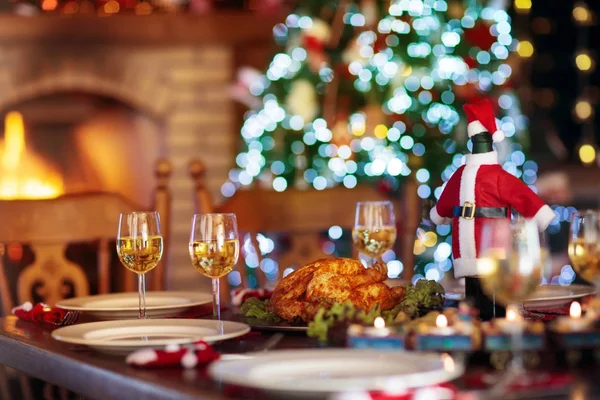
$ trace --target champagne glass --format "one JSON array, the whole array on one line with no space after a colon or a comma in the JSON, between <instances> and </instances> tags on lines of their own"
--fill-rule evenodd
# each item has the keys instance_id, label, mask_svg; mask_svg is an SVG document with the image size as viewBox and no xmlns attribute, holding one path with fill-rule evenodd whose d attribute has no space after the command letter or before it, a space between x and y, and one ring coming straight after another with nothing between
<instances>
[{"instance_id":1,"label":"champagne glass","mask_svg":"<svg viewBox=\"0 0 600 400\"><path fill-rule=\"evenodd\" d=\"M524 372L522 336L525 325L519 312L520 305L537 290L540 285L549 253L541 239L542 237L535 222L527 220L517 220L512 223L507 219L500 219L486 221L482 228L479 256L477 266L477 271L481 279L483 291L490 297L507 307L506 320L500 321L512 336L513 360L504 379L500 382L496 389L502 390L506 388L507 380L512 380L515 376L522 380L526 378Z\"/></svg>"},{"instance_id":2,"label":"champagne glass","mask_svg":"<svg viewBox=\"0 0 600 400\"><path fill-rule=\"evenodd\" d=\"M146 319L145 285L145 274L156 266L162 258L163 248L163 239L161 235L160 220L159 212L133 212L120 214L118 233L117 252L121 263L129 270L138 274L139 310L139 319Z\"/></svg>"},{"instance_id":3,"label":"champagne glass","mask_svg":"<svg viewBox=\"0 0 600 400\"><path fill-rule=\"evenodd\" d=\"M600 236L599 215L598 211L590 210L579 212L574 212L571 217L568 252L573 268L582 278L600 288Z\"/></svg>"},{"instance_id":4,"label":"champagne glass","mask_svg":"<svg viewBox=\"0 0 600 400\"><path fill-rule=\"evenodd\" d=\"M212 279L213 299L213 317L220 321L220 292L219 279L232 271L239 257L239 239L235 214L196 214L193 218L189 247L190 257L195 268L204 275Z\"/></svg>"},{"instance_id":5,"label":"champagne glass","mask_svg":"<svg viewBox=\"0 0 600 400\"><path fill-rule=\"evenodd\" d=\"M352 232L353 244L358 251L371 259L371 265L387 251L391 249L395 243L396 237L395 217L392 203L387 200L382 202L358 202L356 208L355 224Z\"/></svg>"}]
</instances>

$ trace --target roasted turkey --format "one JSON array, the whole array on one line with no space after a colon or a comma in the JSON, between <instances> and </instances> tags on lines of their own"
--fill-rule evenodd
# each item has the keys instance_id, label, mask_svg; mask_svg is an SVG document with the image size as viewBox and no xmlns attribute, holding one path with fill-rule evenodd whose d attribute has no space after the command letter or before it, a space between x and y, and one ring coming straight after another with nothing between
<instances>
[{"instance_id":1,"label":"roasted turkey","mask_svg":"<svg viewBox=\"0 0 600 400\"><path fill-rule=\"evenodd\" d=\"M270 310L282 318L289 321L301 319L307 322L311 321L320 307L327 307L334 303L343 303L350 301L357 308L367 311L378 303L382 310L387 310L393 308L404 298L405 288L401 287L390 288L384 282L387 278L387 265L378 262L373 268L366 268L357 260L345 258L319 260L295 270L279 282L273 293L270 303Z\"/></svg>"}]
</instances>

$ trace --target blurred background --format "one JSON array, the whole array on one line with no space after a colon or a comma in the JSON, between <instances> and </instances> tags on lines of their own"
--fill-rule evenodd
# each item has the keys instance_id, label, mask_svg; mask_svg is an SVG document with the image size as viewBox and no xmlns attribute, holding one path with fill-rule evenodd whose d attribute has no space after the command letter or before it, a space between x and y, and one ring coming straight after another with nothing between
<instances>
[{"instance_id":1,"label":"blurred background","mask_svg":"<svg viewBox=\"0 0 600 400\"><path fill-rule=\"evenodd\" d=\"M503 166L539 193L557 212L548 237L553 256L545 281L566 285L577 279L566 254L569 216L576 208L597 208L600 192L597 149L598 73L598 2L563 0L341 0L337 1L247 0L14 0L0 0L0 111L4 124L0 156L0 197L7 202L17 199L42 201L67 194L104 191L117 193L135 203L148 208L157 189L156 160L169 161L169 256L165 263L167 288L194 289L209 282L192 269L187 252L191 215L196 211L226 210L238 213L245 240L238 270L229 275L228 284L257 286L263 273L270 282L316 256L351 255L352 205L358 199L389 198L397 205L398 243L385 256L391 278L451 280L450 227L436 227L421 219L423 207L434 201L469 149L462 104L488 96L497 108L497 118L508 139L498 147ZM13 280L35 260L29 241L4 242L2 253L5 267ZM343 217L328 205L352 204ZM93 265L86 270L93 285Z\"/></svg>"}]
</instances>

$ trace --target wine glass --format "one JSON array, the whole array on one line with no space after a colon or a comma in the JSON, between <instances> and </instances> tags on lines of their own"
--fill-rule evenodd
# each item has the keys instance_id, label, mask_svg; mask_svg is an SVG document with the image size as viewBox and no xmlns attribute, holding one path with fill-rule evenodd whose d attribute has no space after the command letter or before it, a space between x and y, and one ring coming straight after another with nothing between
<instances>
[{"instance_id":1,"label":"wine glass","mask_svg":"<svg viewBox=\"0 0 600 400\"><path fill-rule=\"evenodd\" d=\"M582 278L600 288L600 236L599 215L598 211L592 210L573 213L571 217L569 242L568 247L568 252L573 268Z\"/></svg>"},{"instance_id":2,"label":"wine glass","mask_svg":"<svg viewBox=\"0 0 600 400\"><path fill-rule=\"evenodd\" d=\"M371 259L371 266L373 261L381 257L384 253L392 248L396 239L396 232L394 211L392 202L387 201L380 202L358 202L356 208L355 224L352 233L353 244L358 251Z\"/></svg>"},{"instance_id":3,"label":"wine glass","mask_svg":"<svg viewBox=\"0 0 600 400\"><path fill-rule=\"evenodd\" d=\"M117 252L121 263L129 270L138 274L139 310L139 319L146 319L145 285L145 274L157 266L162 257L163 249L163 239L161 235L160 220L159 212L133 212L120 214L118 233Z\"/></svg>"},{"instance_id":4,"label":"wine glass","mask_svg":"<svg viewBox=\"0 0 600 400\"><path fill-rule=\"evenodd\" d=\"M204 275L212 279L213 299L213 317L220 321L220 294L219 279L232 271L239 257L239 239L235 214L197 214L193 216L189 247L190 257L195 268Z\"/></svg>"},{"instance_id":5,"label":"wine glass","mask_svg":"<svg viewBox=\"0 0 600 400\"><path fill-rule=\"evenodd\" d=\"M522 336L525 325L519 310L521 304L539 288L549 253L542 240L536 223L529 220L519 219L512 222L507 219L490 220L483 224L477 266L477 272L481 279L483 291L488 297L492 297L501 304L507 306L506 320L497 320L501 328L505 328L512 336L513 359L505 378L501 380L501 384L505 386L508 380L512 380L515 376L522 380L526 378L524 372ZM499 385L496 389L502 389Z\"/></svg>"}]
</instances>

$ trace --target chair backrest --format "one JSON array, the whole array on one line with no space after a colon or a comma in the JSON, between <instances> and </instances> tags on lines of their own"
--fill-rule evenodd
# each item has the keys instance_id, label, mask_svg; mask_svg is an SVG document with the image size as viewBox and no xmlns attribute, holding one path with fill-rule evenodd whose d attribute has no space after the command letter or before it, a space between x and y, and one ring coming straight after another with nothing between
<instances>
[{"instance_id":1,"label":"chair backrest","mask_svg":"<svg viewBox=\"0 0 600 400\"><path fill-rule=\"evenodd\" d=\"M34 289L50 305L65 297L65 282L69 282L76 297L88 295L90 284L82 266L66 258L65 251L69 243L78 242L97 242L98 293L108 293L111 289L110 257L115 248L109 249L109 242L116 239L119 215L124 212L129 212L149 208L135 205L117 194L100 192L65 195L54 199L36 200L20 200L0 201L0 241L3 250L9 247L3 244L24 243L30 245L34 254L34 262L18 273L16 285L17 291L16 296L18 303L30 300ZM167 187L167 181L171 171L170 163L160 159L156 167L157 186L152 207L160 212L165 246L165 261L168 247L170 197ZM9 313L13 304L9 289L10 287L4 265L0 257L0 296L5 314ZM161 290L164 286L164 266L159 266L150 272L151 290ZM131 291L135 290L135 278L133 273L124 273L121 287L116 290Z\"/></svg>"},{"instance_id":2,"label":"chair backrest","mask_svg":"<svg viewBox=\"0 0 600 400\"><path fill-rule=\"evenodd\" d=\"M392 199L370 186L360 185L352 189L337 187L320 191L289 189L283 192L257 189L241 190L218 207L214 207L204 183L205 168L200 161L196 160L190 164L190 171L195 182L197 207L200 212L229 212L237 214L238 224L240 232L249 232L252 239L260 232L287 232L291 237L290 251L284 254L279 261L279 273L292 264L299 265L313 261L318 258L326 257L318 240L318 233L335 225L345 229L352 229L354 222L356 201L393 201L397 213L398 225L402 227L402 231L398 233L397 251L405 266L404 278L412 277L413 254L415 234L420 218L420 202L416 193L416 185L410 183L405 186L406 192L401 201L397 199ZM259 270L259 284L265 281Z\"/></svg>"}]
</instances>

